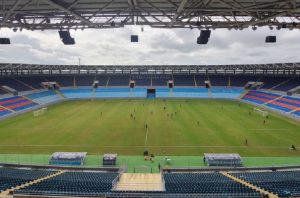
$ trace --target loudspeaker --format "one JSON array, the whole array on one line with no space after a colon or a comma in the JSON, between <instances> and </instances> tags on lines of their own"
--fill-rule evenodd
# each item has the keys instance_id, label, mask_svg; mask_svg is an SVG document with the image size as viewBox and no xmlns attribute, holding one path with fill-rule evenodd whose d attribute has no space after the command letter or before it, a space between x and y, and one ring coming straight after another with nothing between
<instances>
[{"instance_id":1,"label":"loudspeaker","mask_svg":"<svg viewBox=\"0 0 300 198\"><path fill-rule=\"evenodd\" d=\"M11 44L10 41L10 39L8 38L0 38L0 44Z\"/></svg>"},{"instance_id":2,"label":"loudspeaker","mask_svg":"<svg viewBox=\"0 0 300 198\"><path fill-rule=\"evenodd\" d=\"M59 31L59 35L62 41L65 45L74 45L75 43L75 39L71 37L70 32L68 31L61 31L63 30Z\"/></svg>"},{"instance_id":3,"label":"loudspeaker","mask_svg":"<svg viewBox=\"0 0 300 198\"><path fill-rule=\"evenodd\" d=\"M201 30L200 35L197 39L197 44L207 44L209 40L211 34L211 30Z\"/></svg>"},{"instance_id":4,"label":"loudspeaker","mask_svg":"<svg viewBox=\"0 0 300 198\"><path fill-rule=\"evenodd\" d=\"M168 88L170 88L170 89L174 87L173 81L168 81Z\"/></svg>"},{"instance_id":5,"label":"loudspeaker","mask_svg":"<svg viewBox=\"0 0 300 198\"><path fill-rule=\"evenodd\" d=\"M276 36L267 36L265 42L268 43L276 43Z\"/></svg>"},{"instance_id":6,"label":"loudspeaker","mask_svg":"<svg viewBox=\"0 0 300 198\"><path fill-rule=\"evenodd\" d=\"M138 35L131 35L131 42L138 42L139 40Z\"/></svg>"}]
</instances>

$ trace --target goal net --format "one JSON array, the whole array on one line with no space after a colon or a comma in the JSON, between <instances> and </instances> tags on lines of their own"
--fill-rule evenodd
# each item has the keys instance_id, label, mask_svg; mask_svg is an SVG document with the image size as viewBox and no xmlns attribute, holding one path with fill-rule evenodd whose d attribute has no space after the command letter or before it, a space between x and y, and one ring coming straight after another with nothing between
<instances>
[{"instance_id":1,"label":"goal net","mask_svg":"<svg viewBox=\"0 0 300 198\"><path fill-rule=\"evenodd\" d=\"M270 114L266 111L258 108L254 108L253 112L254 112L261 115L261 116L266 117Z\"/></svg>"},{"instance_id":2,"label":"goal net","mask_svg":"<svg viewBox=\"0 0 300 198\"><path fill-rule=\"evenodd\" d=\"M47 107L43 108L33 111L33 116L36 117L43 115L47 112L47 108L45 108Z\"/></svg>"}]
</instances>

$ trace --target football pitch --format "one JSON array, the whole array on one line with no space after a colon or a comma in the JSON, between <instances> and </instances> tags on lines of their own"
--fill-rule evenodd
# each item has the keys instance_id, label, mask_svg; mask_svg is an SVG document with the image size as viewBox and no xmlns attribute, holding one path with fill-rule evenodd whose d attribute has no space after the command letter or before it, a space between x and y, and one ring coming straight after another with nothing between
<instances>
[{"instance_id":1,"label":"football pitch","mask_svg":"<svg viewBox=\"0 0 300 198\"><path fill-rule=\"evenodd\" d=\"M290 145L300 145L300 123L276 114L271 114L264 125L264 118L259 114L253 112L253 106L235 101L221 100L138 100L124 100L69 101L50 106L45 114L37 117L31 112L0 122L0 152L8 154L50 154L57 151L84 151L94 155L106 153L117 153L121 155L142 155L144 150L148 149L151 154L163 156L168 155L201 156L206 152L226 153L231 152L250 157L262 157L299 156L299 152L289 150ZM244 144L247 138L248 144Z\"/></svg>"}]
</instances>

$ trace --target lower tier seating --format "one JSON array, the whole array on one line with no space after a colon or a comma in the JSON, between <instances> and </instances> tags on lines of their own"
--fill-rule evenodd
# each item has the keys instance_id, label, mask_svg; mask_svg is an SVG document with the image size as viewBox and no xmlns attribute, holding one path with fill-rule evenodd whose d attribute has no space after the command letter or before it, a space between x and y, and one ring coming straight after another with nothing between
<instances>
[{"instance_id":1,"label":"lower tier seating","mask_svg":"<svg viewBox=\"0 0 300 198\"><path fill-rule=\"evenodd\" d=\"M37 105L37 104L28 99L24 97L18 96L14 96L12 97L0 99L0 106L2 106L8 109L15 111L21 111L32 107Z\"/></svg>"},{"instance_id":2,"label":"lower tier seating","mask_svg":"<svg viewBox=\"0 0 300 198\"><path fill-rule=\"evenodd\" d=\"M256 197L254 196L260 197L261 195L260 193L230 179L226 177L219 173L165 173L164 176L165 181L166 193L177 194L193 194L210 195L214 195L215 197L222 196L234 197L238 196L243 197L243 196Z\"/></svg>"},{"instance_id":3,"label":"lower tier seating","mask_svg":"<svg viewBox=\"0 0 300 198\"><path fill-rule=\"evenodd\" d=\"M30 186L21 190L16 191L15 193L18 194L44 195L66 195L73 196L71 195L92 196L96 196L106 192L110 192L112 187L112 183L114 179L118 176L118 173L111 173L89 172L67 172L52 178L48 179L36 184Z\"/></svg>"},{"instance_id":4,"label":"lower tier seating","mask_svg":"<svg viewBox=\"0 0 300 198\"><path fill-rule=\"evenodd\" d=\"M0 117L2 117L10 114L12 112L2 107L0 107Z\"/></svg>"},{"instance_id":5,"label":"lower tier seating","mask_svg":"<svg viewBox=\"0 0 300 198\"><path fill-rule=\"evenodd\" d=\"M28 98L32 100L37 103L42 104L47 104L52 102L59 101L61 99L62 99L55 91L52 90L46 91L30 94L25 96Z\"/></svg>"},{"instance_id":6,"label":"lower tier seating","mask_svg":"<svg viewBox=\"0 0 300 198\"><path fill-rule=\"evenodd\" d=\"M300 195L300 171L278 171L274 172L259 172L237 173L230 173L233 175L239 178L249 182L270 192L272 192L276 194L280 197L299 197Z\"/></svg>"},{"instance_id":7,"label":"lower tier seating","mask_svg":"<svg viewBox=\"0 0 300 198\"><path fill-rule=\"evenodd\" d=\"M287 96L282 96L277 94L269 93L258 91L249 91L242 99L253 103L261 105L263 104L268 107L271 108L287 113L291 113L296 116L299 116L300 104L300 99L298 98Z\"/></svg>"},{"instance_id":8,"label":"lower tier seating","mask_svg":"<svg viewBox=\"0 0 300 198\"><path fill-rule=\"evenodd\" d=\"M4 191L11 188L16 187L31 181L44 177L53 173L55 173L51 171L37 170L20 169L4 168L0 168L0 192Z\"/></svg>"}]
</instances>

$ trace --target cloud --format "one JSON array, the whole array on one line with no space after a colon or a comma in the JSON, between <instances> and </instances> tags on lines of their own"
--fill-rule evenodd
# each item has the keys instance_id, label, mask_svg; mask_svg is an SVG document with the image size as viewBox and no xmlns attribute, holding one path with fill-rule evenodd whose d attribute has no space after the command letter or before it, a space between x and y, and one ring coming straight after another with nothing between
<instances>
[{"instance_id":1,"label":"cloud","mask_svg":"<svg viewBox=\"0 0 300 198\"><path fill-rule=\"evenodd\" d=\"M289 31L291 30L270 30L267 28L262 28L255 31L248 29L241 31L223 29L219 30L213 30L208 45L196 45L196 39L199 35L199 30L181 29L153 29L149 27L144 27L143 33L139 26L129 26L121 29L87 30L71 31L71 35L76 39L76 45L72 46L66 46L61 43L57 31L24 31L15 33L10 30L5 30L4 35L11 38L12 45L4 45L0 46L0 62L19 63L54 64L77 64L80 57L82 64L133 64L137 65L152 64L252 64L282 62L299 62L300 41L299 30ZM264 43L266 35L276 35L278 42L275 44L268 44ZM140 43L130 43L130 34L138 34Z\"/></svg>"}]
</instances>

